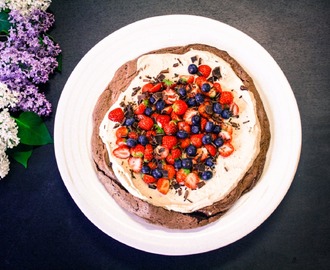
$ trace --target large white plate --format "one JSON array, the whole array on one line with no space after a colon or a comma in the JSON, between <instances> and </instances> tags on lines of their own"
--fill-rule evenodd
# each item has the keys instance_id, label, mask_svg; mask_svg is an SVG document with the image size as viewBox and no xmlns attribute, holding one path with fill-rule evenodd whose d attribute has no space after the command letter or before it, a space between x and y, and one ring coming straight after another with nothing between
<instances>
[{"instance_id":1,"label":"large white plate","mask_svg":"<svg viewBox=\"0 0 330 270\"><path fill-rule=\"evenodd\" d=\"M170 15L145 19L129 25L113 33L101 41L86 54L76 67L69 78L62 93L57 110L55 122L55 150L58 166L65 185L75 202L84 214L102 231L113 238L129 246L152 253L168 255L181 255L201 253L220 248L236 241L257 228L277 207L287 192L294 177L299 160L301 145L301 126L299 113L294 95L286 78L273 58L255 41L245 34L225 24L208 18L186 15ZM98 97L108 84L117 68L125 62L151 50L169 46L190 44L188 43L204 43L226 50L243 66L253 78L259 90L271 123L272 138L267 163L262 178L253 190L243 196L220 220L202 228L182 231L165 229L151 225L121 209L108 194L98 180L92 163L91 154L92 111Z\"/></svg>"}]
</instances>

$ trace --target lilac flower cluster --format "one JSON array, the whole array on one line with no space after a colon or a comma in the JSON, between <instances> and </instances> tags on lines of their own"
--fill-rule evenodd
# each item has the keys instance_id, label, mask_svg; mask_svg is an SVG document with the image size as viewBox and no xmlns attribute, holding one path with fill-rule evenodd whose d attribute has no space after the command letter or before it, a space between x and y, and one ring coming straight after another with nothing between
<instances>
[{"instance_id":1,"label":"lilac flower cluster","mask_svg":"<svg viewBox=\"0 0 330 270\"><path fill-rule=\"evenodd\" d=\"M46 83L49 79L50 74L53 73L58 65L57 57L61 51L59 45L54 43L46 33L54 23L54 16L51 14L36 8L29 15L22 15L19 11L13 10L9 13L9 20L12 25L9 31L8 37L6 41L0 43L0 81L7 85L10 90L19 93L18 102L14 110L32 111L41 116L48 116L51 112L51 105L39 88L40 84Z\"/></svg>"}]
</instances>

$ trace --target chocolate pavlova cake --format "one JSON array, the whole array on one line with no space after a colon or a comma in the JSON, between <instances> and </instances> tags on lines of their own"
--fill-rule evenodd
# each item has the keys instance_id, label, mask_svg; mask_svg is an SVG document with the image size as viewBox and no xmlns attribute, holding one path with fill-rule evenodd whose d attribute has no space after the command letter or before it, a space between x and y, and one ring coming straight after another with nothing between
<instances>
[{"instance_id":1,"label":"chocolate pavlova cake","mask_svg":"<svg viewBox=\"0 0 330 270\"><path fill-rule=\"evenodd\" d=\"M263 171L270 142L270 131L269 122L261 99L252 79L237 62L226 52L204 44L191 44L186 46L163 48L140 56L122 65L117 71L95 105L93 116L92 153L98 178L112 197L121 207L151 223L174 229L188 229L206 225L220 218L243 194L252 189L260 178Z\"/></svg>"}]
</instances>

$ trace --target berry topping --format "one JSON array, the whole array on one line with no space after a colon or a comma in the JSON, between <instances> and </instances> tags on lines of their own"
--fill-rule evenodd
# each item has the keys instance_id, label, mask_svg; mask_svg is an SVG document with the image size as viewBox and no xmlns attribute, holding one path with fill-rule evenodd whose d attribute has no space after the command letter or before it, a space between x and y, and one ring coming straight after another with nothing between
<instances>
[{"instance_id":1,"label":"berry topping","mask_svg":"<svg viewBox=\"0 0 330 270\"><path fill-rule=\"evenodd\" d=\"M116 108L112 110L111 110L108 115L108 119L115 122L121 122L124 118L124 113L122 109L120 108Z\"/></svg>"}]
</instances>

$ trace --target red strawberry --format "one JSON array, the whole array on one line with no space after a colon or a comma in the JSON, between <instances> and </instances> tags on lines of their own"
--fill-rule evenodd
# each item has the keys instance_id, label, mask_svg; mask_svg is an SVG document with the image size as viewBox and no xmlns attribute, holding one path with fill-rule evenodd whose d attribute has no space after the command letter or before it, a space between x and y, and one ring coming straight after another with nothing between
<instances>
[{"instance_id":1,"label":"red strawberry","mask_svg":"<svg viewBox=\"0 0 330 270\"><path fill-rule=\"evenodd\" d=\"M134 157L142 157L144 156L145 148L143 145L139 144L137 144L137 145L131 148L130 150L130 154Z\"/></svg>"},{"instance_id":2,"label":"red strawberry","mask_svg":"<svg viewBox=\"0 0 330 270\"><path fill-rule=\"evenodd\" d=\"M146 105L143 101L142 103L140 103L137 107L134 112L134 114L143 114L147 106Z\"/></svg>"},{"instance_id":3,"label":"red strawberry","mask_svg":"<svg viewBox=\"0 0 330 270\"><path fill-rule=\"evenodd\" d=\"M135 173L139 173L140 172L142 168L143 162L141 157L131 157L128 159L128 163L130 167Z\"/></svg>"},{"instance_id":4,"label":"red strawberry","mask_svg":"<svg viewBox=\"0 0 330 270\"><path fill-rule=\"evenodd\" d=\"M197 148L203 147L202 146L203 144L202 139L204 135L205 134L193 134L192 136L191 134L190 141L191 139L191 144L195 146Z\"/></svg>"},{"instance_id":5,"label":"red strawberry","mask_svg":"<svg viewBox=\"0 0 330 270\"><path fill-rule=\"evenodd\" d=\"M210 144L206 144L208 145L205 145L205 147L211 156L215 156L217 153L217 149L214 145Z\"/></svg>"},{"instance_id":6,"label":"red strawberry","mask_svg":"<svg viewBox=\"0 0 330 270\"><path fill-rule=\"evenodd\" d=\"M223 91L220 96L219 101L220 104L230 104L232 103L234 98L232 93L229 91Z\"/></svg>"},{"instance_id":7,"label":"red strawberry","mask_svg":"<svg viewBox=\"0 0 330 270\"><path fill-rule=\"evenodd\" d=\"M152 183L156 182L156 178L154 178L154 177L150 175L144 174L143 177L143 181L148 184L151 183Z\"/></svg>"},{"instance_id":8,"label":"red strawberry","mask_svg":"<svg viewBox=\"0 0 330 270\"><path fill-rule=\"evenodd\" d=\"M116 131L116 137L119 138L123 138L128 136L128 132L129 132L128 128L126 126L123 126L119 127Z\"/></svg>"},{"instance_id":9,"label":"red strawberry","mask_svg":"<svg viewBox=\"0 0 330 270\"><path fill-rule=\"evenodd\" d=\"M173 110L172 106L168 106L166 107L162 110L163 115L164 114L170 115L171 114Z\"/></svg>"},{"instance_id":10,"label":"red strawberry","mask_svg":"<svg viewBox=\"0 0 330 270\"><path fill-rule=\"evenodd\" d=\"M177 115L181 115L185 114L186 110L187 112L188 106L184 100L177 100L173 103L172 108L173 108L173 112L177 114Z\"/></svg>"},{"instance_id":11,"label":"red strawberry","mask_svg":"<svg viewBox=\"0 0 330 270\"><path fill-rule=\"evenodd\" d=\"M136 139L137 140L139 136L137 132L133 131L131 131L128 133L128 137L134 139Z\"/></svg>"},{"instance_id":12,"label":"red strawberry","mask_svg":"<svg viewBox=\"0 0 330 270\"><path fill-rule=\"evenodd\" d=\"M176 121L171 121L168 123L164 124L163 129L165 133L165 134L169 135L173 135L176 134L176 133L178 129L178 127L176 123L174 122Z\"/></svg>"},{"instance_id":13,"label":"red strawberry","mask_svg":"<svg viewBox=\"0 0 330 270\"><path fill-rule=\"evenodd\" d=\"M208 111L207 108L208 106L212 106L212 103L208 100L204 101L200 106L199 104L198 110L199 114L204 117L207 118L211 117L210 116L209 112L213 113L212 112L212 110Z\"/></svg>"},{"instance_id":14,"label":"red strawberry","mask_svg":"<svg viewBox=\"0 0 330 270\"><path fill-rule=\"evenodd\" d=\"M192 108L188 108L183 117L183 119L187 124L192 125L192 117L197 114L198 114L198 111Z\"/></svg>"},{"instance_id":15,"label":"red strawberry","mask_svg":"<svg viewBox=\"0 0 330 270\"><path fill-rule=\"evenodd\" d=\"M179 183L184 183L186 179L190 172L190 170L188 169L181 168L177 171L176 176L176 181Z\"/></svg>"},{"instance_id":16,"label":"red strawberry","mask_svg":"<svg viewBox=\"0 0 330 270\"><path fill-rule=\"evenodd\" d=\"M200 87L198 88L201 88L202 84L206 82L208 80L205 78L206 77L200 76L195 79L195 83Z\"/></svg>"},{"instance_id":17,"label":"red strawberry","mask_svg":"<svg viewBox=\"0 0 330 270\"><path fill-rule=\"evenodd\" d=\"M176 145L178 141L176 137L174 136L169 135L165 135L164 137L163 135L162 142L162 146L167 147L165 148L172 149L175 145L176 147Z\"/></svg>"},{"instance_id":18,"label":"red strawberry","mask_svg":"<svg viewBox=\"0 0 330 270\"><path fill-rule=\"evenodd\" d=\"M116 144L119 146L124 145L126 145L126 138L119 138L116 140Z\"/></svg>"},{"instance_id":19,"label":"red strawberry","mask_svg":"<svg viewBox=\"0 0 330 270\"><path fill-rule=\"evenodd\" d=\"M156 131L154 130L148 130L146 133L146 137L150 140L152 137L156 135Z\"/></svg>"},{"instance_id":20,"label":"red strawberry","mask_svg":"<svg viewBox=\"0 0 330 270\"><path fill-rule=\"evenodd\" d=\"M208 121L206 118L202 117L201 120L201 125L200 123L201 127L201 131L204 131L205 129L206 124Z\"/></svg>"},{"instance_id":21,"label":"red strawberry","mask_svg":"<svg viewBox=\"0 0 330 270\"><path fill-rule=\"evenodd\" d=\"M221 126L221 130L224 131L228 132L231 136L233 132L233 128L232 125L224 123L222 123Z\"/></svg>"},{"instance_id":22,"label":"red strawberry","mask_svg":"<svg viewBox=\"0 0 330 270\"><path fill-rule=\"evenodd\" d=\"M153 148L151 144L147 144L145 147L144 156L144 161L147 162L151 161L153 158L154 157L153 152Z\"/></svg>"},{"instance_id":23,"label":"red strawberry","mask_svg":"<svg viewBox=\"0 0 330 270\"><path fill-rule=\"evenodd\" d=\"M163 165L163 169L167 171L168 175L167 179L168 178L169 179L173 179L175 177L176 173L176 171L173 165L168 164L164 164L166 165Z\"/></svg>"},{"instance_id":24,"label":"red strawberry","mask_svg":"<svg viewBox=\"0 0 330 270\"><path fill-rule=\"evenodd\" d=\"M115 122L121 122L124 118L124 113L122 109L123 108L118 108L111 110L108 115L108 119Z\"/></svg>"},{"instance_id":25,"label":"red strawberry","mask_svg":"<svg viewBox=\"0 0 330 270\"><path fill-rule=\"evenodd\" d=\"M175 121L181 121L182 120L180 116L173 111L171 113L171 119Z\"/></svg>"},{"instance_id":26,"label":"red strawberry","mask_svg":"<svg viewBox=\"0 0 330 270\"><path fill-rule=\"evenodd\" d=\"M154 170L153 169L157 168L158 164L156 162L150 161L152 162L148 162L148 166L150 167L150 169Z\"/></svg>"},{"instance_id":27,"label":"red strawberry","mask_svg":"<svg viewBox=\"0 0 330 270\"><path fill-rule=\"evenodd\" d=\"M181 82L186 84L190 84L194 82L194 76L192 75L180 75L179 79L180 81Z\"/></svg>"},{"instance_id":28,"label":"red strawberry","mask_svg":"<svg viewBox=\"0 0 330 270\"><path fill-rule=\"evenodd\" d=\"M220 155L224 157L227 157L231 155L234 151L234 147L231 143L227 142L222 145L222 146L218 148L219 152Z\"/></svg>"},{"instance_id":29,"label":"red strawberry","mask_svg":"<svg viewBox=\"0 0 330 270\"><path fill-rule=\"evenodd\" d=\"M162 128L163 128L166 123L169 123L171 119L169 115L165 115L159 114L161 115L157 115L155 119L158 125Z\"/></svg>"},{"instance_id":30,"label":"red strawberry","mask_svg":"<svg viewBox=\"0 0 330 270\"><path fill-rule=\"evenodd\" d=\"M221 83L216 82L214 83L213 84L214 89L215 87L216 92L221 93L222 92L222 88L220 84Z\"/></svg>"},{"instance_id":31,"label":"red strawberry","mask_svg":"<svg viewBox=\"0 0 330 270\"><path fill-rule=\"evenodd\" d=\"M194 160L200 161L204 161L209 155L209 154L206 148L205 147L201 147L197 149L197 153L195 157L194 156Z\"/></svg>"},{"instance_id":32,"label":"red strawberry","mask_svg":"<svg viewBox=\"0 0 330 270\"><path fill-rule=\"evenodd\" d=\"M239 108L237 104L234 102L233 101L230 105L230 108L229 108L232 113L233 116L238 116L239 112Z\"/></svg>"},{"instance_id":33,"label":"red strawberry","mask_svg":"<svg viewBox=\"0 0 330 270\"><path fill-rule=\"evenodd\" d=\"M180 158L182 154L181 150L179 148L175 148L171 150L169 154L166 158L166 162L169 164L173 165L174 164L176 159Z\"/></svg>"},{"instance_id":34,"label":"red strawberry","mask_svg":"<svg viewBox=\"0 0 330 270\"><path fill-rule=\"evenodd\" d=\"M230 142L232 140L232 136L231 135L228 131L224 130L223 130L219 133L219 137L220 137L222 138L224 142Z\"/></svg>"},{"instance_id":35,"label":"red strawberry","mask_svg":"<svg viewBox=\"0 0 330 270\"><path fill-rule=\"evenodd\" d=\"M142 88L142 92L146 92L153 93L160 91L162 87L162 83L158 83L154 85L155 84L149 83L145 84Z\"/></svg>"},{"instance_id":36,"label":"red strawberry","mask_svg":"<svg viewBox=\"0 0 330 270\"><path fill-rule=\"evenodd\" d=\"M189 134L191 131L191 126L184 121L179 121L177 125L179 130L183 130L187 132Z\"/></svg>"},{"instance_id":37,"label":"red strawberry","mask_svg":"<svg viewBox=\"0 0 330 270\"><path fill-rule=\"evenodd\" d=\"M180 142L180 147L183 149L187 148L190 144L190 138L184 138L186 139L181 139Z\"/></svg>"},{"instance_id":38,"label":"red strawberry","mask_svg":"<svg viewBox=\"0 0 330 270\"><path fill-rule=\"evenodd\" d=\"M144 130L151 130L154 124L153 120L151 118L146 116L147 117L145 117L141 120L139 121L138 126L140 128Z\"/></svg>"},{"instance_id":39,"label":"red strawberry","mask_svg":"<svg viewBox=\"0 0 330 270\"><path fill-rule=\"evenodd\" d=\"M165 195L168 193L170 186L170 181L168 179L164 178L160 178L159 180L158 178L157 185L157 190L161 193Z\"/></svg>"},{"instance_id":40,"label":"red strawberry","mask_svg":"<svg viewBox=\"0 0 330 270\"><path fill-rule=\"evenodd\" d=\"M210 66L206 65L200 65L199 67L198 65L198 70L201 75L202 76L206 78L210 76L208 75L210 75L212 70L211 70Z\"/></svg>"},{"instance_id":41,"label":"red strawberry","mask_svg":"<svg viewBox=\"0 0 330 270\"><path fill-rule=\"evenodd\" d=\"M172 104L179 99L179 95L172 89L168 88L164 91L163 92L163 98L166 104Z\"/></svg>"},{"instance_id":42,"label":"red strawberry","mask_svg":"<svg viewBox=\"0 0 330 270\"><path fill-rule=\"evenodd\" d=\"M198 184L200 180L198 176L195 172L192 172L188 174L184 182L187 187L192 189L196 189L197 188L197 184Z\"/></svg>"},{"instance_id":43,"label":"red strawberry","mask_svg":"<svg viewBox=\"0 0 330 270\"><path fill-rule=\"evenodd\" d=\"M113 150L113 152L114 156L121 159L125 159L129 157L130 157L130 150L128 146L124 145L123 145Z\"/></svg>"}]
</instances>

